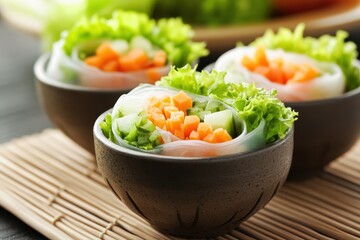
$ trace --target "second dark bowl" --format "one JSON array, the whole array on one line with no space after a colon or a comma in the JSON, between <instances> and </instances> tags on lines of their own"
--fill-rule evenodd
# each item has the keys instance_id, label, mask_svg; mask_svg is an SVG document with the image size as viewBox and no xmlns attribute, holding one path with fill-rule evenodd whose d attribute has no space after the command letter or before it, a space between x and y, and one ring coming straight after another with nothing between
<instances>
[{"instance_id":1,"label":"second dark bowl","mask_svg":"<svg viewBox=\"0 0 360 240\"><path fill-rule=\"evenodd\" d=\"M289 175L289 179L301 179L313 176L322 170L328 164L346 152L359 140L360 132L360 87L338 97L316 101L298 102L289 102L285 104L299 113L299 118L295 125L294 148L293 161Z\"/></svg>"},{"instance_id":2,"label":"second dark bowl","mask_svg":"<svg viewBox=\"0 0 360 240\"><path fill-rule=\"evenodd\" d=\"M112 107L121 95L130 91L131 90L110 90L90 88L64 83L48 77L45 70L51 54L45 54L38 59L34 67L34 71L36 76L36 83L39 100L45 112L53 124L82 147L94 154L93 131L92 131L94 123L98 116L106 110Z\"/></svg>"}]
</instances>

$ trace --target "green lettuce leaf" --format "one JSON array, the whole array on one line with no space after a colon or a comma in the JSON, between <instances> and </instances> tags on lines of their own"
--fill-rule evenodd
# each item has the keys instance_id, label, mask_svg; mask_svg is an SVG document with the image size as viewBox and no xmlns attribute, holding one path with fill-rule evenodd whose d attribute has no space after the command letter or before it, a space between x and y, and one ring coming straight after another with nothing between
<instances>
[{"instance_id":1,"label":"green lettuce leaf","mask_svg":"<svg viewBox=\"0 0 360 240\"><path fill-rule=\"evenodd\" d=\"M292 52L301 53L320 61L331 62L338 64L341 68L346 79L346 91L349 91L360 86L360 71L359 67L354 66L354 62L357 58L358 54L356 44L350 41L346 42L346 38L348 37L348 33L344 31L337 31L336 36L324 35L318 38L308 37L304 37L305 24L299 24L294 31L286 28L281 28L276 34L271 30L266 31L264 35L253 42L249 45L258 46L262 46L266 48L275 49L280 48Z\"/></svg>"},{"instance_id":2,"label":"green lettuce leaf","mask_svg":"<svg viewBox=\"0 0 360 240\"><path fill-rule=\"evenodd\" d=\"M187 63L191 63L199 58L208 54L204 42L194 42L190 40L193 36L193 32L190 26L183 23L181 19L162 19L158 21L152 20L145 14L128 11L119 10L114 12L110 19L98 16L94 16L90 18L84 18L78 22L75 26L66 33L64 37L64 49L67 54L70 55L74 47L85 41L97 39L123 39L129 41L135 36L139 35L145 37L154 45L166 51L170 62L176 66L183 66Z\"/></svg>"},{"instance_id":3,"label":"green lettuce leaf","mask_svg":"<svg viewBox=\"0 0 360 240\"><path fill-rule=\"evenodd\" d=\"M265 119L267 128L266 141L268 143L284 138L296 119L297 115L291 108L287 108L276 96L276 90L268 91L258 88L253 84L242 83L238 84L230 83L225 83L224 79L226 72L218 72L214 70L211 72L203 71L199 73L188 65L177 69L174 67L170 70L169 74L156 83L159 85L167 87L172 87L198 94L208 96L221 101L235 108L240 116L246 123L249 132L258 127L262 119Z\"/></svg>"}]
</instances>

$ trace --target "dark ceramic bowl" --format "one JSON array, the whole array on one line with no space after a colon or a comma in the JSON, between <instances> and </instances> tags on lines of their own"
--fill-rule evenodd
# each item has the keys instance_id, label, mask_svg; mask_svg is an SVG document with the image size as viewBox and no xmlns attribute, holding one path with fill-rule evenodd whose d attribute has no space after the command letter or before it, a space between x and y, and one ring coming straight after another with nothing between
<instances>
[{"instance_id":1,"label":"dark ceramic bowl","mask_svg":"<svg viewBox=\"0 0 360 240\"><path fill-rule=\"evenodd\" d=\"M285 104L299 112L299 118L295 125L294 148L293 162L291 168L289 176L290 179L300 179L312 176L319 172L329 163L346 152L359 140L360 132L360 87L335 98L314 101L298 102L289 102Z\"/></svg>"},{"instance_id":2,"label":"dark ceramic bowl","mask_svg":"<svg viewBox=\"0 0 360 240\"><path fill-rule=\"evenodd\" d=\"M289 131L286 138L262 149L247 153L206 158L191 158L173 157L143 153L118 146L106 139L98 125L104 120L106 112L97 119L94 128L94 138L97 163L104 178L117 197L133 211L145 219L155 228L164 233L187 238L199 238L216 236L229 231L251 216L268 203L285 181L291 164L293 145L293 130Z\"/></svg>"},{"instance_id":3,"label":"dark ceramic bowl","mask_svg":"<svg viewBox=\"0 0 360 240\"><path fill-rule=\"evenodd\" d=\"M331 162L346 152L359 140L360 134L360 87L335 98L314 101L294 102L286 102L286 106L290 107L299 113L298 119L295 123L294 148L293 160L289 175L289 179L294 180L300 180L314 176L322 170ZM210 72L213 68L214 64L210 64L204 69ZM356 63L360 68L360 61Z\"/></svg>"},{"instance_id":4,"label":"dark ceramic bowl","mask_svg":"<svg viewBox=\"0 0 360 240\"><path fill-rule=\"evenodd\" d=\"M34 71L37 79L36 82L39 99L44 110L52 123L74 141L87 150L94 153L93 132L93 126L95 121L100 114L114 105L120 95L131 90L109 90L84 87L65 83L49 78L46 74L45 70L51 54L45 54L38 59L34 67Z\"/></svg>"}]
</instances>

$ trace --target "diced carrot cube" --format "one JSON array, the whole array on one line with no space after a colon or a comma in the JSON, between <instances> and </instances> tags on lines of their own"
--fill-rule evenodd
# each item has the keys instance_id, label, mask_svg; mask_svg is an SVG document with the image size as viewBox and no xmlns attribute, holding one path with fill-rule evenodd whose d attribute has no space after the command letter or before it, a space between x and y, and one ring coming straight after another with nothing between
<instances>
[{"instance_id":1,"label":"diced carrot cube","mask_svg":"<svg viewBox=\"0 0 360 240\"><path fill-rule=\"evenodd\" d=\"M185 137L184 132L183 132L180 130L175 130L174 133L175 136L183 140L185 139Z\"/></svg>"},{"instance_id":2,"label":"diced carrot cube","mask_svg":"<svg viewBox=\"0 0 360 240\"><path fill-rule=\"evenodd\" d=\"M168 119L171 117L171 113L174 112L178 112L179 110L177 107L173 106L165 106L164 109L164 114L167 120Z\"/></svg>"},{"instance_id":3,"label":"diced carrot cube","mask_svg":"<svg viewBox=\"0 0 360 240\"><path fill-rule=\"evenodd\" d=\"M154 120L153 121L154 125L162 129L163 129L164 126L166 126L166 120L164 115L162 114L153 113L153 115L152 115Z\"/></svg>"},{"instance_id":4,"label":"diced carrot cube","mask_svg":"<svg viewBox=\"0 0 360 240\"><path fill-rule=\"evenodd\" d=\"M264 66L268 66L269 64L265 51L266 50L262 47L258 47L256 50L255 55L256 63L257 61L258 65Z\"/></svg>"},{"instance_id":5,"label":"diced carrot cube","mask_svg":"<svg viewBox=\"0 0 360 240\"><path fill-rule=\"evenodd\" d=\"M251 71L255 71L253 70L257 67L257 63L254 60L247 56L244 56L242 60L241 59L241 64L249 70Z\"/></svg>"},{"instance_id":6,"label":"diced carrot cube","mask_svg":"<svg viewBox=\"0 0 360 240\"><path fill-rule=\"evenodd\" d=\"M117 61L115 60L109 60L109 61L105 63L102 67L102 70L106 72L114 72L119 71L119 65Z\"/></svg>"},{"instance_id":7,"label":"diced carrot cube","mask_svg":"<svg viewBox=\"0 0 360 240\"><path fill-rule=\"evenodd\" d=\"M198 125L197 132L199 133L199 137L201 140L205 138L208 134L212 134L213 131L212 130L211 126L207 123L202 122Z\"/></svg>"},{"instance_id":8,"label":"diced carrot cube","mask_svg":"<svg viewBox=\"0 0 360 240\"><path fill-rule=\"evenodd\" d=\"M219 129L214 130L213 134L216 139L217 142L224 142L232 140L232 138L228 132L226 132L228 131L222 128L217 128Z\"/></svg>"},{"instance_id":9,"label":"diced carrot cube","mask_svg":"<svg viewBox=\"0 0 360 240\"><path fill-rule=\"evenodd\" d=\"M124 56L122 56L119 58L118 59L120 70L120 71L124 72L128 72L136 70L136 68L134 68L135 63L133 59L130 57L126 55Z\"/></svg>"},{"instance_id":10,"label":"diced carrot cube","mask_svg":"<svg viewBox=\"0 0 360 240\"><path fill-rule=\"evenodd\" d=\"M288 80L294 77L296 71L296 67L293 64L285 63L282 66L282 70L284 74L286 79Z\"/></svg>"},{"instance_id":11,"label":"diced carrot cube","mask_svg":"<svg viewBox=\"0 0 360 240\"><path fill-rule=\"evenodd\" d=\"M203 138L203 141L210 143L217 143L217 141L214 135L214 134L211 133L209 134Z\"/></svg>"},{"instance_id":12,"label":"diced carrot cube","mask_svg":"<svg viewBox=\"0 0 360 240\"><path fill-rule=\"evenodd\" d=\"M286 78L282 70L277 66L271 66L270 68L269 79L270 81L281 84L285 84L286 82Z\"/></svg>"},{"instance_id":13,"label":"diced carrot cube","mask_svg":"<svg viewBox=\"0 0 360 240\"><path fill-rule=\"evenodd\" d=\"M126 55L132 59L135 65L133 66L134 70L138 70L143 69L149 66L149 60L147 55L143 50L139 49L133 49Z\"/></svg>"},{"instance_id":14,"label":"diced carrot cube","mask_svg":"<svg viewBox=\"0 0 360 240\"><path fill-rule=\"evenodd\" d=\"M153 84L157 81L160 80L161 76L161 75L158 70L159 69L154 68L150 68L146 70L146 73L148 78L148 82L152 84Z\"/></svg>"},{"instance_id":15,"label":"diced carrot cube","mask_svg":"<svg viewBox=\"0 0 360 240\"><path fill-rule=\"evenodd\" d=\"M297 71L292 78L288 80L288 83L295 83L304 82L305 77L305 73L301 71Z\"/></svg>"},{"instance_id":16,"label":"diced carrot cube","mask_svg":"<svg viewBox=\"0 0 360 240\"><path fill-rule=\"evenodd\" d=\"M166 120L166 124L165 127L166 125L166 130L170 132L172 132L171 129L171 120L169 119Z\"/></svg>"},{"instance_id":17,"label":"diced carrot cube","mask_svg":"<svg viewBox=\"0 0 360 240\"><path fill-rule=\"evenodd\" d=\"M175 112L171 112L170 119L173 120L179 120L182 124L184 121L184 116L185 118L184 113L185 112L179 111Z\"/></svg>"},{"instance_id":18,"label":"diced carrot cube","mask_svg":"<svg viewBox=\"0 0 360 240\"><path fill-rule=\"evenodd\" d=\"M184 120L184 132L185 136L189 136L190 135L192 131L196 131L200 123L200 119L199 117L195 115L190 115L192 116L186 116Z\"/></svg>"},{"instance_id":19,"label":"diced carrot cube","mask_svg":"<svg viewBox=\"0 0 360 240\"><path fill-rule=\"evenodd\" d=\"M153 66L158 67L164 66L166 63L167 59L167 55L165 51L160 50L155 52L154 57L152 61Z\"/></svg>"},{"instance_id":20,"label":"diced carrot cube","mask_svg":"<svg viewBox=\"0 0 360 240\"><path fill-rule=\"evenodd\" d=\"M192 107L192 99L183 91L181 91L172 97L172 99L175 107L176 107L180 110L184 112L185 113L187 109Z\"/></svg>"},{"instance_id":21,"label":"diced carrot cube","mask_svg":"<svg viewBox=\"0 0 360 240\"><path fill-rule=\"evenodd\" d=\"M198 132L194 131L192 131L189 136L189 139L192 140L200 140L200 136Z\"/></svg>"},{"instance_id":22,"label":"diced carrot cube","mask_svg":"<svg viewBox=\"0 0 360 240\"><path fill-rule=\"evenodd\" d=\"M90 56L92 57L87 57L84 61L86 64L94 67L101 68L103 66L104 62L104 60L97 56Z\"/></svg>"},{"instance_id":23,"label":"diced carrot cube","mask_svg":"<svg viewBox=\"0 0 360 240\"><path fill-rule=\"evenodd\" d=\"M96 56L97 56L105 60L106 61L113 60L117 60L119 56L118 56L117 52L112 49L109 43L106 43L104 42L97 47L96 52Z\"/></svg>"},{"instance_id":24,"label":"diced carrot cube","mask_svg":"<svg viewBox=\"0 0 360 240\"><path fill-rule=\"evenodd\" d=\"M177 130L181 131L181 127L182 121L178 118L173 118L175 119L170 119L170 131L173 133L175 133L176 129Z\"/></svg>"},{"instance_id":25,"label":"diced carrot cube","mask_svg":"<svg viewBox=\"0 0 360 240\"><path fill-rule=\"evenodd\" d=\"M270 68L268 67L263 66L259 66L255 68L254 72L262 75L267 78L270 78Z\"/></svg>"}]
</instances>

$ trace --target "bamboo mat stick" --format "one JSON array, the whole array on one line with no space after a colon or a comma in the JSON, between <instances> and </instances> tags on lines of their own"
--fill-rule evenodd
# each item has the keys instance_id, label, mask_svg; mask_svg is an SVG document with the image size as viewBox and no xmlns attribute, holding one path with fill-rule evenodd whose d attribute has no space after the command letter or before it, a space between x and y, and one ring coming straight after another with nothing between
<instances>
[{"instance_id":1,"label":"bamboo mat stick","mask_svg":"<svg viewBox=\"0 0 360 240\"><path fill-rule=\"evenodd\" d=\"M298 191L301 194L307 194L319 200L330 204L337 208L341 209L354 214L359 215L359 214L356 208L351 205L347 204L342 204L341 197L340 200L338 196L335 196L335 199L325 195L318 191L298 185L295 186L293 185L288 184L287 187Z\"/></svg>"},{"instance_id":2,"label":"bamboo mat stick","mask_svg":"<svg viewBox=\"0 0 360 240\"><path fill-rule=\"evenodd\" d=\"M267 237L264 238L267 239L282 240L286 240L287 239L283 238L272 232L267 231L256 225L247 223L248 222L245 222L241 224L247 227L252 230L262 234Z\"/></svg>"},{"instance_id":3,"label":"bamboo mat stick","mask_svg":"<svg viewBox=\"0 0 360 240\"><path fill-rule=\"evenodd\" d=\"M331 240L332 238L327 237L312 229L308 227L301 224L293 218L289 218L281 214L269 211L267 209L263 209L259 214L259 215L263 215L274 221L272 222L279 222L283 224L284 225L288 226L312 237L319 240ZM251 219L248 221L251 222Z\"/></svg>"},{"instance_id":4,"label":"bamboo mat stick","mask_svg":"<svg viewBox=\"0 0 360 240\"><path fill-rule=\"evenodd\" d=\"M357 199L360 200L360 193L355 191L352 189L345 188L338 184L334 184L333 182L325 181L324 179L318 178L313 180L313 183L317 185L321 186L324 188L330 188L336 191L340 194L345 194L352 197ZM360 170L359 173L360 175Z\"/></svg>"},{"instance_id":5,"label":"bamboo mat stick","mask_svg":"<svg viewBox=\"0 0 360 240\"><path fill-rule=\"evenodd\" d=\"M298 201L304 201L313 205L319 208L322 208L327 211L332 212L347 219L351 220L351 221L360 225L360 221L359 217L356 217L356 215L347 212L337 208L325 202L317 200L308 195L303 194L299 194L295 191L292 189L287 188L282 190L285 194L284 193L283 198L292 197Z\"/></svg>"},{"instance_id":6,"label":"bamboo mat stick","mask_svg":"<svg viewBox=\"0 0 360 240\"><path fill-rule=\"evenodd\" d=\"M307 224L312 223L311 227L318 231L325 234L329 236L333 236L337 238L341 238L345 237L350 240L351 239L358 239L340 230L348 230L347 227L332 220L322 216L318 214L314 214L313 212L308 210L304 208L300 208L295 204L291 204L279 198L278 197L276 204L274 204L277 208L281 208L290 213L294 216L298 216L298 219L304 220L303 224Z\"/></svg>"},{"instance_id":7,"label":"bamboo mat stick","mask_svg":"<svg viewBox=\"0 0 360 240\"><path fill-rule=\"evenodd\" d=\"M242 224L235 229L238 230L247 234L258 240L271 240L270 237L269 237L258 231L250 227L245 225L246 224Z\"/></svg>"},{"instance_id":8,"label":"bamboo mat stick","mask_svg":"<svg viewBox=\"0 0 360 240\"><path fill-rule=\"evenodd\" d=\"M322 172L319 177L320 178L333 183L341 186L347 189L350 189L356 192L360 193L360 185L357 185L347 180L335 175L328 172Z\"/></svg>"},{"instance_id":9,"label":"bamboo mat stick","mask_svg":"<svg viewBox=\"0 0 360 240\"><path fill-rule=\"evenodd\" d=\"M276 221L274 221L270 218L266 217L266 215L261 214L257 214L253 216L252 219L259 219L259 220L267 223L277 227L278 229L288 233L292 235L291 239L300 239L311 240L315 240L315 238L308 235L296 229L292 228L289 226Z\"/></svg>"},{"instance_id":10,"label":"bamboo mat stick","mask_svg":"<svg viewBox=\"0 0 360 240\"><path fill-rule=\"evenodd\" d=\"M62 143L67 146L67 149L76 152L80 155L90 160L95 162L94 156L90 153L78 145L59 131L49 130L45 130L44 133L49 133L45 135L47 136L47 137L55 139L58 142Z\"/></svg>"},{"instance_id":11,"label":"bamboo mat stick","mask_svg":"<svg viewBox=\"0 0 360 240\"><path fill-rule=\"evenodd\" d=\"M299 199L295 197L287 195L284 195L282 198L284 201L292 203L295 205L296 204L298 208L302 207L303 209L307 209L304 211L309 213L308 214L316 217L317 216L323 216L320 218L327 218L329 222L333 223L333 225L336 225L346 229L349 232L355 236L358 236L360 239L360 226L357 224L346 218L329 211L325 209L321 208L317 205L314 205L305 201L299 201Z\"/></svg>"},{"instance_id":12,"label":"bamboo mat stick","mask_svg":"<svg viewBox=\"0 0 360 240\"><path fill-rule=\"evenodd\" d=\"M248 240L255 240L255 238L249 236L237 230L232 230L234 231L231 231L230 235L237 239Z\"/></svg>"}]
</instances>

